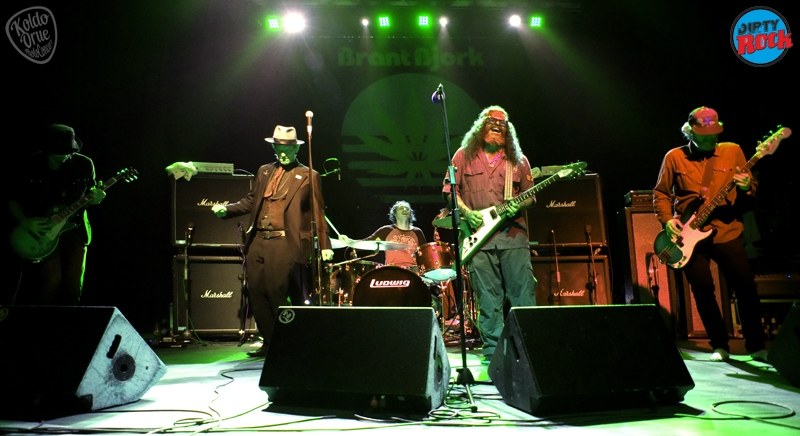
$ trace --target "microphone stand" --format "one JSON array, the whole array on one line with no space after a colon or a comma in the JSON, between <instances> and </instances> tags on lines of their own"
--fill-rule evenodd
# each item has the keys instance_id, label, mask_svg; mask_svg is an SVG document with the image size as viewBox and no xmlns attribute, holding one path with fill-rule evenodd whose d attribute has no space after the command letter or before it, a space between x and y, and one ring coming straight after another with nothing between
<instances>
[{"instance_id":1,"label":"microphone stand","mask_svg":"<svg viewBox=\"0 0 800 436\"><path fill-rule=\"evenodd\" d=\"M323 306L323 299L320 291L321 285L319 272L321 256L317 230L316 215L316 192L313 173L313 163L311 141L312 143L312 128L311 119L314 115L310 110L305 113L308 120L307 129L308 136L309 172L309 178L311 193L311 219L310 223L312 247L311 270L312 282L314 287L314 291L318 297L318 305Z\"/></svg>"},{"instance_id":2,"label":"microphone stand","mask_svg":"<svg viewBox=\"0 0 800 436\"><path fill-rule=\"evenodd\" d=\"M551 228L551 232L553 236L553 241L554 257L556 272L555 270L557 285L557 305L562 305L560 304L561 290L561 279L559 266L558 261L558 253L556 241L555 230ZM555 305L556 300L551 293L550 297L549 297L551 304Z\"/></svg>"},{"instance_id":3,"label":"microphone stand","mask_svg":"<svg viewBox=\"0 0 800 436\"><path fill-rule=\"evenodd\" d=\"M452 214L451 218L455 239L455 254L454 259L458 288L455 293L456 301L460 323L460 342L462 361L462 367L458 369L457 383L465 387L471 411L477 413L477 406L474 401L470 386L475 383L474 377L467 365L465 321L465 303L463 297L465 286L462 270L461 247L459 235L461 219L459 210L457 206L457 189L455 175L456 170L452 163L450 148L450 138L447 118L444 92L440 83L433 97L434 103L441 103L441 109L448 160L448 182L450 186L450 199Z\"/></svg>"},{"instance_id":4,"label":"microphone stand","mask_svg":"<svg viewBox=\"0 0 800 436\"><path fill-rule=\"evenodd\" d=\"M591 233L591 225L586 225L585 230L587 237L587 241L589 249L589 257L591 269L590 274L590 280L587 285L587 289L589 292L589 304L594 305L596 300L597 280L597 276L594 259L594 253L592 248Z\"/></svg>"}]
</instances>

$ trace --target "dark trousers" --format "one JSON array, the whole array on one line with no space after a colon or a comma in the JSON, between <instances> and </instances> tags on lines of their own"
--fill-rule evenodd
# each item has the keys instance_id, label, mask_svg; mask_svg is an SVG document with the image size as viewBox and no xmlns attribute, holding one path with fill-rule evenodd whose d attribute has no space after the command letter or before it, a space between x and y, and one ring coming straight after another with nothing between
<instances>
[{"instance_id":1,"label":"dark trousers","mask_svg":"<svg viewBox=\"0 0 800 436\"><path fill-rule=\"evenodd\" d=\"M279 307L289 305L304 305L303 299L302 284L307 281L305 277L308 270L307 265L295 263L288 254L288 245L285 237L275 238L267 240L256 237L249 247L246 258L247 280L247 288L250 307L266 347L270 342Z\"/></svg>"},{"instance_id":2,"label":"dark trousers","mask_svg":"<svg viewBox=\"0 0 800 436\"><path fill-rule=\"evenodd\" d=\"M71 306L78 305L81 298L85 268L85 259L87 250L85 234L74 230L63 233L60 237L57 248L50 256L37 263L24 262L22 269L22 274L19 291L13 304L20 305L52 305Z\"/></svg>"},{"instance_id":3,"label":"dark trousers","mask_svg":"<svg viewBox=\"0 0 800 436\"><path fill-rule=\"evenodd\" d=\"M713 349L719 348L729 351L728 341L729 337L714 293L715 289L709 261L714 259L725 278L729 288L735 296L737 310L742 327L746 350L752 353L764 348L765 337L761 322L760 302L757 293L754 275L742 241L738 238L721 244L701 243L696 247L691 260L683 269L692 291L698 312L709 338L709 343Z\"/></svg>"}]
</instances>

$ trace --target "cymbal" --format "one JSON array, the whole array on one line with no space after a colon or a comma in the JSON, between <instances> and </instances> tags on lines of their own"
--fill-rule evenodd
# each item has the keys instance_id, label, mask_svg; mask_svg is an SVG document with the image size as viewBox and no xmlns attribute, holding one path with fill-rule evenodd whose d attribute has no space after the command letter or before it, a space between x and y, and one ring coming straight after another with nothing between
<instances>
[{"instance_id":1,"label":"cymbal","mask_svg":"<svg viewBox=\"0 0 800 436\"><path fill-rule=\"evenodd\" d=\"M343 248L349 246L343 241L336 239L331 238L333 239L329 240L331 241L331 249L336 249Z\"/></svg>"},{"instance_id":2,"label":"cymbal","mask_svg":"<svg viewBox=\"0 0 800 436\"><path fill-rule=\"evenodd\" d=\"M406 244L393 242L372 240L352 240L345 243L351 248L363 250L401 250L410 248L410 246Z\"/></svg>"},{"instance_id":3,"label":"cymbal","mask_svg":"<svg viewBox=\"0 0 800 436\"><path fill-rule=\"evenodd\" d=\"M449 229L452 228L452 216L448 215L447 216L433 220L432 224L436 227L445 228Z\"/></svg>"}]
</instances>

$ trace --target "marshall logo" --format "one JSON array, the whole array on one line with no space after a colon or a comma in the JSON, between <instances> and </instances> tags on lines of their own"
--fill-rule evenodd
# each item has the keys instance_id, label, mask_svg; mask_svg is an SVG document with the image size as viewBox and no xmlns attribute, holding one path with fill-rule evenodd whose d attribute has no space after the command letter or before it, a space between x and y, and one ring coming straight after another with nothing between
<instances>
[{"instance_id":1,"label":"marshall logo","mask_svg":"<svg viewBox=\"0 0 800 436\"><path fill-rule=\"evenodd\" d=\"M576 200L570 201L571 202L563 201L559 202L554 200L551 200L549 204L545 207L550 208L572 208L576 206L577 202Z\"/></svg>"},{"instance_id":2,"label":"marshall logo","mask_svg":"<svg viewBox=\"0 0 800 436\"><path fill-rule=\"evenodd\" d=\"M577 290L567 291L563 289L553 294L554 296L567 297L581 297L585 296L586 290Z\"/></svg>"},{"instance_id":3,"label":"marshall logo","mask_svg":"<svg viewBox=\"0 0 800 436\"><path fill-rule=\"evenodd\" d=\"M211 207L216 205L220 205L227 206L231 202L227 200L221 201L212 201L206 198L204 198L199 202L198 201L197 206L204 207Z\"/></svg>"},{"instance_id":4,"label":"marshall logo","mask_svg":"<svg viewBox=\"0 0 800 436\"><path fill-rule=\"evenodd\" d=\"M8 20L6 26L6 32L9 39L16 50L27 59L38 64L45 64L51 59L55 50L57 41L56 23L52 12L44 7L37 6L22 10Z\"/></svg>"},{"instance_id":5,"label":"marshall logo","mask_svg":"<svg viewBox=\"0 0 800 436\"><path fill-rule=\"evenodd\" d=\"M200 295L200 298L207 299L229 299L233 297L233 291L225 292L214 292L210 290L206 290L205 292Z\"/></svg>"},{"instance_id":6,"label":"marshall logo","mask_svg":"<svg viewBox=\"0 0 800 436\"><path fill-rule=\"evenodd\" d=\"M412 282L408 279L402 280L380 280L372 279L370 283L370 288L382 288L403 287L408 288Z\"/></svg>"}]
</instances>

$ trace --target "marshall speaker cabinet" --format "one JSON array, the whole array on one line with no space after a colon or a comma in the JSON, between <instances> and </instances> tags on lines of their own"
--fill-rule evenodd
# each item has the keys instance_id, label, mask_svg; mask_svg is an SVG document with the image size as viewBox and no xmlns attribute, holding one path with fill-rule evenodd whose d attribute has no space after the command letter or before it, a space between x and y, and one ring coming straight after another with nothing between
<instances>
[{"instance_id":1,"label":"marshall speaker cabinet","mask_svg":"<svg viewBox=\"0 0 800 436\"><path fill-rule=\"evenodd\" d=\"M241 332L255 333L257 329L254 320L249 312L242 294L243 258L235 256L192 256L176 255L173 261L173 334L177 335L189 330L201 337L237 335Z\"/></svg>"},{"instance_id":2,"label":"marshall speaker cabinet","mask_svg":"<svg viewBox=\"0 0 800 436\"><path fill-rule=\"evenodd\" d=\"M612 300L608 257L604 255L595 255L591 258L587 256L532 256L531 261L535 276L538 282L536 289L536 306L604 305L612 304Z\"/></svg>"},{"instance_id":3,"label":"marshall speaker cabinet","mask_svg":"<svg viewBox=\"0 0 800 436\"><path fill-rule=\"evenodd\" d=\"M536 206L528 211L529 236L532 248L561 247L575 247L588 246L590 239L593 246L607 246L607 237L603 212L600 179L596 173L573 179L561 179L538 193Z\"/></svg>"},{"instance_id":4,"label":"marshall speaker cabinet","mask_svg":"<svg viewBox=\"0 0 800 436\"><path fill-rule=\"evenodd\" d=\"M172 181L171 201L172 205L171 218L171 238L173 246L182 246L188 243L196 247L234 247L242 243L242 233L240 233L241 220L237 219L224 220L217 217L210 210L212 206L217 204L224 205L234 203L248 194L251 188L253 177L249 175L227 174L201 174L192 177L189 181L182 178Z\"/></svg>"}]
</instances>

